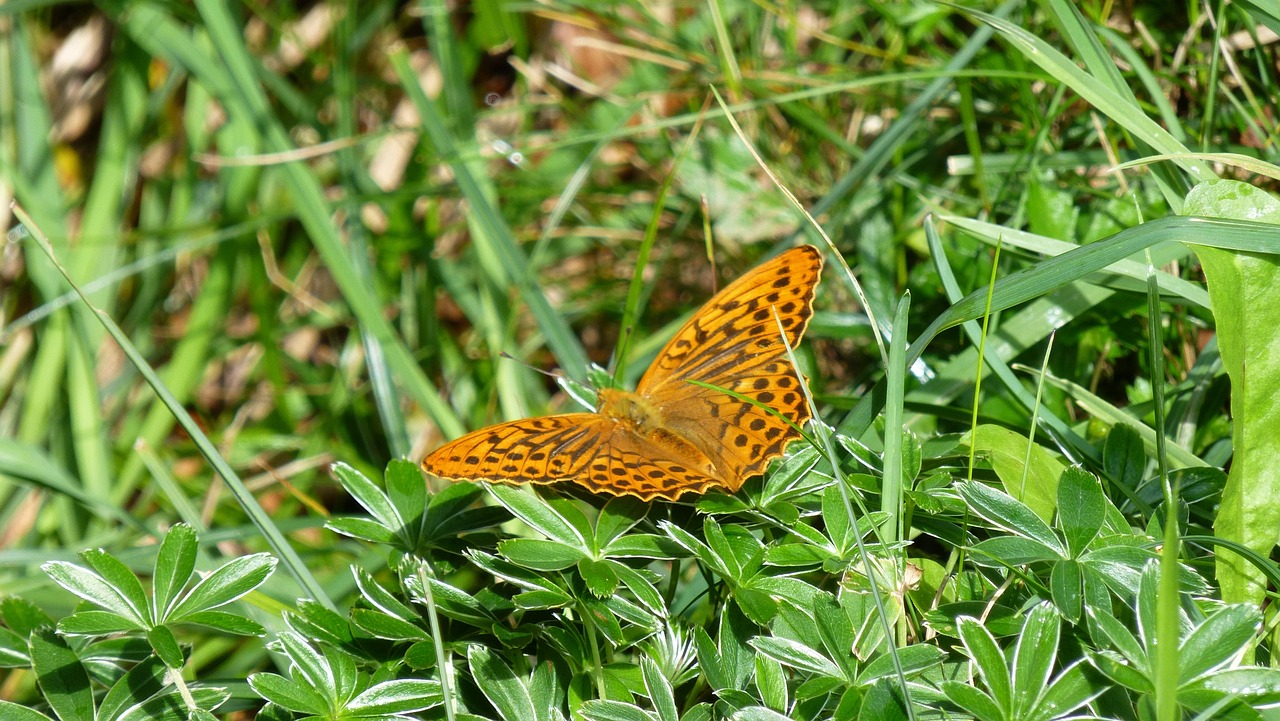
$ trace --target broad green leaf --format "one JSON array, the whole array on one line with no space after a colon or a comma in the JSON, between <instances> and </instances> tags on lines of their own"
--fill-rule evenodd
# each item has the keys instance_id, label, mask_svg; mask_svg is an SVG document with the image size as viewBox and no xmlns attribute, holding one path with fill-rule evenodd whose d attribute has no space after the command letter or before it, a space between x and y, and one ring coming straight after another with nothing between
<instances>
[{"instance_id":1,"label":"broad green leaf","mask_svg":"<svg viewBox=\"0 0 1280 721\"><path fill-rule=\"evenodd\" d=\"M381 524L390 531L395 532L401 529L403 522L385 492L359 471L347 464L339 462L331 466L331 471L347 492Z\"/></svg>"},{"instance_id":2,"label":"broad green leaf","mask_svg":"<svg viewBox=\"0 0 1280 721\"><path fill-rule=\"evenodd\" d=\"M595 560L582 558L577 563L577 569L588 589L597 598L610 598L616 591L620 580L614 568L618 563L608 560Z\"/></svg>"},{"instance_id":3,"label":"broad green leaf","mask_svg":"<svg viewBox=\"0 0 1280 721\"><path fill-rule=\"evenodd\" d=\"M1079 708L1109 690L1105 684L1099 683L1095 673L1090 676L1090 668L1081 660L1072 664L1056 677L1040 694L1036 708L1042 718L1059 718Z\"/></svg>"},{"instance_id":4,"label":"broad green leaf","mask_svg":"<svg viewBox=\"0 0 1280 721\"><path fill-rule=\"evenodd\" d=\"M1280 467L1280 405L1274 401L1280 396L1280 326L1275 322L1274 311L1280 304L1280 247L1267 254L1222 249L1198 245L1193 247L1202 264L1214 313L1220 354L1232 387L1231 404L1233 454L1230 471L1215 523L1216 534L1264 554L1275 545L1280 519L1280 505L1273 502L1280 494L1280 482L1270 470ZM1198 184L1188 195L1184 213L1196 215L1246 219L1268 224L1280 224L1280 202L1267 193L1240 182L1223 181ZM1265 585L1261 572L1227 549L1218 549L1216 574L1224 601L1257 604L1263 600ZM1280 227L1273 232L1280 238Z\"/></svg>"},{"instance_id":5,"label":"broad green leaf","mask_svg":"<svg viewBox=\"0 0 1280 721\"><path fill-rule=\"evenodd\" d=\"M640 708L634 704L610 700L588 700L578 709L581 716L588 721L655 721L656 717L653 713Z\"/></svg>"},{"instance_id":6,"label":"broad green leaf","mask_svg":"<svg viewBox=\"0 0 1280 721\"><path fill-rule=\"evenodd\" d=\"M751 640L750 645L761 653L789 667L838 679L844 680L844 675L840 668L818 651L798 642L785 638L760 636Z\"/></svg>"},{"instance_id":7,"label":"broad green leaf","mask_svg":"<svg viewBox=\"0 0 1280 721\"><path fill-rule=\"evenodd\" d=\"M965 442L973 446L978 453L988 459L1007 493L1025 504L1047 523L1052 521L1057 501L1057 484L1065 466L1042 447L1028 440L1025 436L1000 426L982 424L965 436Z\"/></svg>"},{"instance_id":8,"label":"broad green leaf","mask_svg":"<svg viewBox=\"0 0 1280 721\"><path fill-rule=\"evenodd\" d=\"M1243 647L1254 639L1262 619L1260 613L1252 607L1244 604L1233 604L1217 610L1182 640L1178 656L1179 664L1179 683L1184 684L1217 668L1225 667L1235 659Z\"/></svg>"},{"instance_id":9,"label":"broad green leaf","mask_svg":"<svg viewBox=\"0 0 1280 721\"><path fill-rule=\"evenodd\" d=\"M25 706L0 699L0 718L4 718L8 721L55 721L57 720Z\"/></svg>"},{"instance_id":10,"label":"broad green leaf","mask_svg":"<svg viewBox=\"0 0 1280 721\"><path fill-rule=\"evenodd\" d=\"M1073 623L1079 620L1084 604L1082 589L1083 574L1080 562L1073 560L1064 560L1056 563L1052 567L1050 579L1051 597L1056 608L1067 620Z\"/></svg>"},{"instance_id":11,"label":"broad green leaf","mask_svg":"<svg viewBox=\"0 0 1280 721\"><path fill-rule=\"evenodd\" d=\"M1137 430L1127 423L1116 423L1108 433L1103 448L1103 467L1108 477L1113 481L1134 490L1142 483L1146 464L1143 441Z\"/></svg>"},{"instance_id":12,"label":"broad green leaf","mask_svg":"<svg viewBox=\"0 0 1280 721\"><path fill-rule=\"evenodd\" d=\"M951 702L959 706L980 721L1004 721L1007 717L1004 712L989 695L971 685L954 681L945 681L942 686L944 693Z\"/></svg>"},{"instance_id":13,"label":"broad green leaf","mask_svg":"<svg viewBox=\"0 0 1280 721\"><path fill-rule=\"evenodd\" d=\"M215 610L192 613L184 617L180 624L193 624L215 629L227 633L239 635L262 636L266 634L266 629L259 624L243 616L233 613Z\"/></svg>"},{"instance_id":14,"label":"broad green leaf","mask_svg":"<svg viewBox=\"0 0 1280 721\"><path fill-rule=\"evenodd\" d=\"M185 663L184 656L176 638L170 629L164 625L157 625L147 630L147 638L151 647L159 658L169 667L173 669L181 669Z\"/></svg>"},{"instance_id":15,"label":"broad green leaf","mask_svg":"<svg viewBox=\"0 0 1280 721\"><path fill-rule=\"evenodd\" d=\"M993 561L1015 567L1040 562L1049 562L1062 560L1063 556L1058 550L1037 540L1013 535L998 535L973 545L974 561L986 565L993 565Z\"/></svg>"},{"instance_id":16,"label":"broad green leaf","mask_svg":"<svg viewBox=\"0 0 1280 721\"><path fill-rule=\"evenodd\" d=\"M109 611L88 610L73 614L59 621L57 627L60 633L72 635L105 635L142 629L136 622Z\"/></svg>"}]
</instances>

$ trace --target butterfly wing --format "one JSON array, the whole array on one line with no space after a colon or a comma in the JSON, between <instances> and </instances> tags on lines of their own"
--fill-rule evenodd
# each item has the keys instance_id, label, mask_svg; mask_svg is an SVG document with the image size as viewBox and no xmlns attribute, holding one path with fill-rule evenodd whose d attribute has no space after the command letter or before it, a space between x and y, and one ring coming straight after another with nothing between
<instances>
[{"instance_id":1,"label":"butterfly wing","mask_svg":"<svg viewBox=\"0 0 1280 721\"><path fill-rule=\"evenodd\" d=\"M598 414L574 413L513 421L481 429L457 439L435 450L422 461L422 468L430 474L449 480L459 480L543 484L565 481L575 482L593 492L634 496L646 501L659 497L671 500L688 491L704 491L723 482L695 469L663 448L648 441L617 423Z\"/></svg>"},{"instance_id":2,"label":"butterfly wing","mask_svg":"<svg viewBox=\"0 0 1280 721\"><path fill-rule=\"evenodd\" d=\"M788 343L793 347L800 342L812 312L812 301L823 263L819 251L811 246L801 246L788 251L754 269L719 292L682 327L664 347L638 385L637 393L652 402L663 418L663 424L710 457L728 489L736 491L747 478L759 473L799 435L783 418L801 427L811 416L796 373L789 360L774 314L779 318ZM695 385L687 381L696 380L733 391L774 409L782 418L720 391Z\"/></svg>"},{"instance_id":3,"label":"butterfly wing","mask_svg":"<svg viewBox=\"0 0 1280 721\"><path fill-rule=\"evenodd\" d=\"M450 480L483 480L497 482L549 483L574 477L589 463L608 430L603 418L595 414L573 413L512 421L480 429L463 436L435 450L422 461L422 468L433 475Z\"/></svg>"}]
</instances>

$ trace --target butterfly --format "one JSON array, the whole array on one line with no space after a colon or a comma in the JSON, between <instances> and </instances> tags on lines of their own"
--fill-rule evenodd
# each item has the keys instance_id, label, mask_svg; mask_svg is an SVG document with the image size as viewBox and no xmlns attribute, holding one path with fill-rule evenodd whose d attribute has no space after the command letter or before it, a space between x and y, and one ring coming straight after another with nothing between
<instances>
[{"instance_id":1,"label":"butterfly","mask_svg":"<svg viewBox=\"0 0 1280 721\"><path fill-rule=\"evenodd\" d=\"M570 413L506 422L475 431L434 450L421 463L426 472L444 479L539 485L569 480L597 493L675 500L685 493L703 493L714 487L736 492L748 478L759 474L801 434L795 429L808 421L811 413L775 320L775 311L789 345L799 344L812 312L812 302L823 264L819 250L800 245L751 270L713 296L665 345L633 391L601 388L595 413ZM754 400L757 406L720 389Z\"/></svg>"}]
</instances>

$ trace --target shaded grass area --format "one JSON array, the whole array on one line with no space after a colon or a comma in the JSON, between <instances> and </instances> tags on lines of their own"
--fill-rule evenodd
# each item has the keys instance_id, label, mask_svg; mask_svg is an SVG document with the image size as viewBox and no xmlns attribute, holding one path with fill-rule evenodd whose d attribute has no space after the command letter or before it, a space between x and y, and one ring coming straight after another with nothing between
<instances>
[{"instance_id":1,"label":"shaded grass area","mask_svg":"<svg viewBox=\"0 0 1280 721\"><path fill-rule=\"evenodd\" d=\"M247 714L269 700L266 717L595 718L1051 718L1073 712L1112 718L1258 718L1280 695L1272 664L1273 624L1261 614L1274 568L1275 393L1273 136L1276 14L1253 2L1172 9L1161 3L1011 3L966 7L910 2L778 6L713 0L705 5L442 4L182 5L122 1L72 7L3 6L0 177L24 213L0 256L0 580L0 697L66 720L141 704L152 717ZM763 258L800 241L822 248L829 264L798 359L823 425L742 492L643 504L558 487L539 491L442 483L404 463L473 427L579 407L564 387L635 382L668 337L710 294ZM164 675L183 667L190 687Z\"/></svg>"}]
</instances>

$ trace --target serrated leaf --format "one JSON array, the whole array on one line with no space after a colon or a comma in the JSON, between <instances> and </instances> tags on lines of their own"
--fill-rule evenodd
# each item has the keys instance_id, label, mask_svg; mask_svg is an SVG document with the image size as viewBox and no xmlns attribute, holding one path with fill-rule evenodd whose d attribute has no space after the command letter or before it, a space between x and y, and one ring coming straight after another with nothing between
<instances>
[{"instance_id":1,"label":"serrated leaf","mask_svg":"<svg viewBox=\"0 0 1280 721\"><path fill-rule=\"evenodd\" d=\"M215 609L239 599L265 582L277 564L277 559L266 553L258 553L232 560L215 570L182 597L166 620L171 621L180 621L188 614Z\"/></svg>"},{"instance_id":2,"label":"serrated leaf","mask_svg":"<svg viewBox=\"0 0 1280 721\"><path fill-rule=\"evenodd\" d=\"M166 617L172 605L191 577L195 566L198 548L198 543L195 531L188 525L180 523L170 528L160 545L155 561L152 585L154 617L150 620L156 622Z\"/></svg>"}]
</instances>

